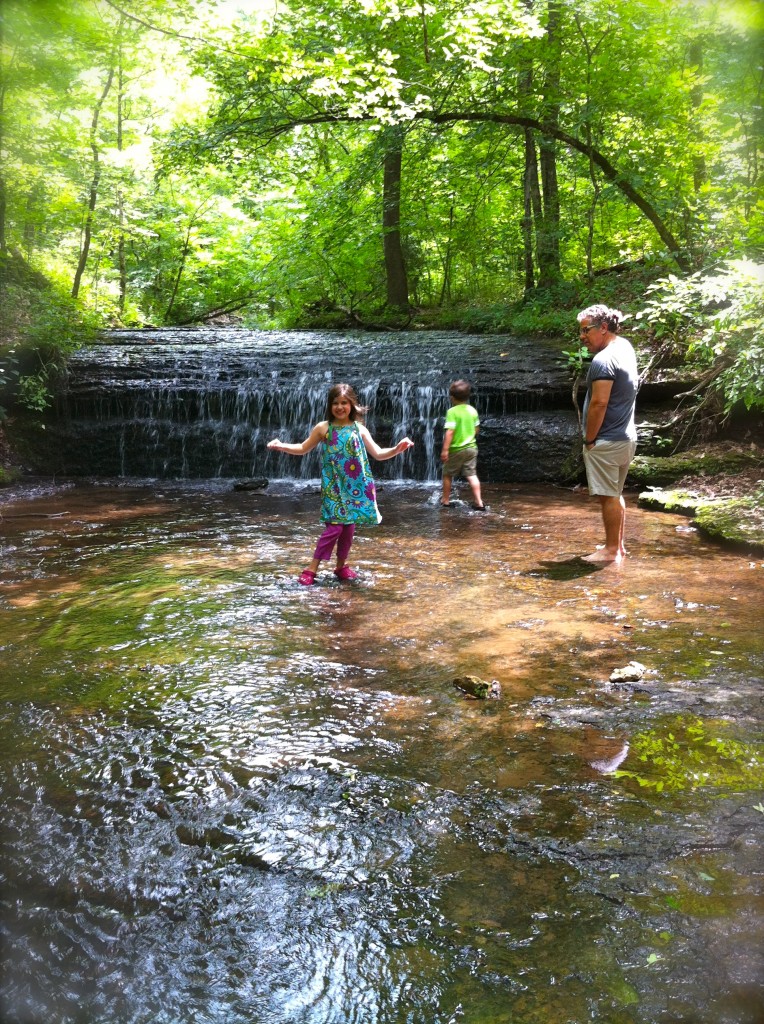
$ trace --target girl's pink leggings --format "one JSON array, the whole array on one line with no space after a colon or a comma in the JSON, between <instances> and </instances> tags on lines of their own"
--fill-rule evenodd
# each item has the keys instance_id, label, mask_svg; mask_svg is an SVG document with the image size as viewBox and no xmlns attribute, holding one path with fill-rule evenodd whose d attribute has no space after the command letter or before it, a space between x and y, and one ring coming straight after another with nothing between
<instances>
[{"instance_id":1,"label":"girl's pink leggings","mask_svg":"<svg viewBox=\"0 0 764 1024\"><path fill-rule=\"evenodd\" d=\"M355 530L355 524L327 524L318 540L314 554L314 558L322 561L330 559L336 542L337 548L337 561L342 562L346 561L351 548Z\"/></svg>"}]
</instances>

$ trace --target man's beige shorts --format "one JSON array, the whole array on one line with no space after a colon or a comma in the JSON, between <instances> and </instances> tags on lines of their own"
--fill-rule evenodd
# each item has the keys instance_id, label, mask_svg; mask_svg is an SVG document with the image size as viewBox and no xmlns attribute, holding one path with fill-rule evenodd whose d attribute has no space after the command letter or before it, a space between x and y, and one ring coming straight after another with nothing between
<instances>
[{"instance_id":1,"label":"man's beige shorts","mask_svg":"<svg viewBox=\"0 0 764 1024\"><path fill-rule=\"evenodd\" d=\"M454 451L449 450L448 458L443 467L443 474L450 477L456 477L461 472L465 478L476 475L477 456L478 452L476 447L468 447Z\"/></svg>"},{"instance_id":2,"label":"man's beige shorts","mask_svg":"<svg viewBox=\"0 0 764 1024\"><path fill-rule=\"evenodd\" d=\"M582 448L587 477L589 495L617 497L621 495L631 462L636 450L636 441L620 441L598 440L592 448Z\"/></svg>"}]
</instances>

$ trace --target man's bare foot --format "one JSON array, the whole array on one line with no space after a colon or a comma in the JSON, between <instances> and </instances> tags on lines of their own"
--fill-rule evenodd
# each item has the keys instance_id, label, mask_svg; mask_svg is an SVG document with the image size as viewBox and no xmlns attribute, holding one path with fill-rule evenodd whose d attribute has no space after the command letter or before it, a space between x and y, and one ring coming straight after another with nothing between
<instances>
[{"instance_id":1,"label":"man's bare foot","mask_svg":"<svg viewBox=\"0 0 764 1024\"><path fill-rule=\"evenodd\" d=\"M624 556L619 552L614 552L603 547L597 550L593 553L587 556L583 556L581 560L591 563L603 564L614 563L620 563Z\"/></svg>"}]
</instances>

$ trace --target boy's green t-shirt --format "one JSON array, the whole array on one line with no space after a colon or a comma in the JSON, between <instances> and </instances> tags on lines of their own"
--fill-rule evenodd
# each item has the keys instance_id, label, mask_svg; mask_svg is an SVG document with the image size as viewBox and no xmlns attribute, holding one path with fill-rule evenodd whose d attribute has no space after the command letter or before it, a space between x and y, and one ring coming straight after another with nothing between
<instances>
[{"instance_id":1,"label":"boy's green t-shirt","mask_svg":"<svg viewBox=\"0 0 764 1024\"><path fill-rule=\"evenodd\" d=\"M456 451L470 447L476 447L476 430L480 422L477 411L470 405L466 403L458 403L451 406L445 420L445 429L454 431L453 438L449 450Z\"/></svg>"}]
</instances>

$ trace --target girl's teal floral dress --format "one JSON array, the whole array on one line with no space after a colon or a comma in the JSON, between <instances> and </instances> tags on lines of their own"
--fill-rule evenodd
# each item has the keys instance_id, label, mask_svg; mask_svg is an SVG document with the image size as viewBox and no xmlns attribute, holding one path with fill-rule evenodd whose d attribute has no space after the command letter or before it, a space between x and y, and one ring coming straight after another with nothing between
<instances>
[{"instance_id":1,"label":"girl's teal floral dress","mask_svg":"<svg viewBox=\"0 0 764 1024\"><path fill-rule=\"evenodd\" d=\"M322 493L321 522L336 524L375 525L382 520L377 506L375 485L370 469L367 453L357 424L353 422L346 426L336 427L330 423L326 439L322 443L322 472L321 483Z\"/></svg>"}]
</instances>

